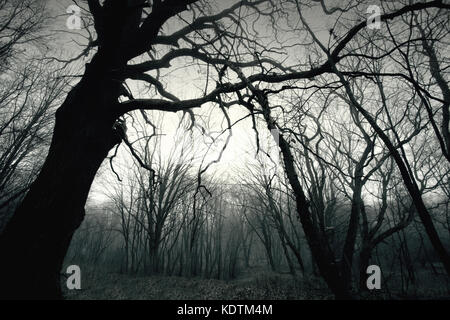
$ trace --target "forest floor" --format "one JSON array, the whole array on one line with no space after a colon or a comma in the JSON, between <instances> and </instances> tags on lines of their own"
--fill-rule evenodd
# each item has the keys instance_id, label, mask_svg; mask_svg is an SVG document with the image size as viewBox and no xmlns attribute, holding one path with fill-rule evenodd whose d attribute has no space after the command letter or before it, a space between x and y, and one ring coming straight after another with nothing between
<instances>
[{"instance_id":1,"label":"forest floor","mask_svg":"<svg viewBox=\"0 0 450 320\"><path fill-rule=\"evenodd\" d=\"M254 272L247 270L236 279L228 281L224 280L170 276L150 276L130 275L115 273L105 273L95 272L82 276L82 288L78 290L65 290L66 299L82 300L87 299L117 300L129 299L138 300L142 299L147 300L257 300L283 300L334 299L320 279L312 279L304 280L299 277L294 278L289 274L282 274L258 270Z\"/></svg>"},{"instance_id":2,"label":"forest floor","mask_svg":"<svg viewBox=\"0 0 450 320\"><path fill-rule=\"evenodd\" d=\"M204 300L328 300L333 298L322 279L309 276L304 278L300 276L294 277L289 274L283 274L265 271L257 268L248 270L235 279L230 281L213 279L179 277L173 276L150 276L130 275L108 272L91 271L82 275L82 288L78 290L64 290L65 298L71 300ZM415 290L413 294L407 295L385 290L373 291L359 298L369 299L450 299L450 293L440 284L419 291Z\"/></svg>"}]
</instances>

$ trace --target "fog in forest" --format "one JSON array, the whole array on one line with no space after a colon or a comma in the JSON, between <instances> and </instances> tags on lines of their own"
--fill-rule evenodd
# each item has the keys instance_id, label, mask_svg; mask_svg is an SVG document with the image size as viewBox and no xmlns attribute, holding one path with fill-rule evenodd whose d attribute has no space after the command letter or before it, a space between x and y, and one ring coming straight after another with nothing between
<instances>
[{"instance_id":1,"label":"fog in forest","mask_svg":"<svg viewBox=\"0 0 450 320\"><path fill-rule=\"evenodd\" d=\"M378 300L450 299L450 90L449 81L450 5L449 1L296 0L190 0L64 1L0 0L0 297L43 299L299 300L361 299ZM42 261L37 269L29 272L27 261ZM66 271L75 265L75 273Z\"/></svg>"}]
</instances>

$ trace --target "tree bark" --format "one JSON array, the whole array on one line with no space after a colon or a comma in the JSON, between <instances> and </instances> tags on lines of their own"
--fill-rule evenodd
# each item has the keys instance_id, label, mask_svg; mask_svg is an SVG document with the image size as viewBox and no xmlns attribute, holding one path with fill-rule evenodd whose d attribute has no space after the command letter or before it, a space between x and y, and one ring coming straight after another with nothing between
<instances>
[{"instance_id":1,"label":"tree bark","mask_svg":"<svg viewBox=\"0 0 450 320\"><path fill-rule=\"evenodd\" d=\"M113 81L110 70L116 66L111 59L99 52L86 67L86 71L82 79L70 92L61 107L57 110L52 141L46 160L40 173L0 237L0 255L2 259L0 266L0 299L57 299L62 297L60 285L60 271L73 234L84 219L84 206L92 183L99 167L111 148L121 140L113 126L116 119L110 108L117 100L121 82Z\"/></svg>"}]
</instances>

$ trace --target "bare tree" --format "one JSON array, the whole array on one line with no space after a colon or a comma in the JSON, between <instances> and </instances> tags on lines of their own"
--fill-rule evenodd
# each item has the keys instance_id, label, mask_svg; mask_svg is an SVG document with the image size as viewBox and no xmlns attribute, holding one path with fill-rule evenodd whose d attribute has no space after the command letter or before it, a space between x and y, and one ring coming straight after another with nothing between
<instances>
[{"instance_id":1,"label":"bare tree","mask_svg":"<svg viewBox=\"0 0 450 320\"><path fill-rule=\"evenodd\" d=\"M60 297L59 272L73 233L83 220L85 202L96 172L112 148L126 138L123 115L138 110L182 111L195 121L194 109L210 102L225 116L229 129L232 125L227 113L233 105L245 106L254 121L256 113L261 115L269 130L281 130L274 107L278 104L269 98L286 91L300 89L296 84L308 84L312 87L337 83L340 90L368 123L394 159L429 237L446 268L450 270L448 254L439 237L411 170L408 157L396 148L401 141L395 134L395 127L387 117L383 122L394 135L392 139L384 131L379 121L359 101L350 84L352 78L374 76L351 68L348 64L354 56L368 60L386 57L385 51L380 57L352 51L361 44L357 40L367 25L367 21L358 21L357 16L361 13L357 5L344 8L328 8L323 1L316 2L328 16L337 13L352 16L329 34L329 46L323 46L302 15L303 4L296 0L275 2L267 0L239 1L218 12L204 1L186 0L144 1L87 0L87 6L92 15L96 37L86 44L87 52L95 51L80 80L57 111L52 141L47 158L40 173L0 237L0 254L6 263L0 265L1 295L8 297L18 296L55 298ZM340 275L341 269L328 242L328 237L313 220L311 201L298 175L294 156L287 138L281 135L279 147L283 157L284 169L295 199L296 207L307 241L321 274L337 298L350 298L348 286ZM199 98L182 100L170 91L170 79L160 74L164 69L175 70L180 59L184 67L195 65L204 76L199 83ZM380 16L381 21L397 20L425 10L448 10L450 6L439 0L389 7L389 12ZM135 80L151 89L152 98L130 90L125 81ZM351 218L347 245L347 261L353 251L357 213ZM286 58L294 48L302 45L304 38L308 50L301 59L292 63ZM291 29L290 35L296 35L296 42L279 43L277 30ZM274 38L257 36L260 24L267 26ZM410 48L411 40L394 45L393 52ZM44 262L30 271L26 263L38 260ZM325 83L316 83L314 78L329 77ZM195 228L190 230L192 240L199 234ZM375 48L370 40L364 48ZM85 31L90 35L94 33L92 28ZM382 90L378 90L383 103ZM408 82L411 77L403 74ZM447 132L441 129L441 136Z\"/></svg>"}]
</instances>

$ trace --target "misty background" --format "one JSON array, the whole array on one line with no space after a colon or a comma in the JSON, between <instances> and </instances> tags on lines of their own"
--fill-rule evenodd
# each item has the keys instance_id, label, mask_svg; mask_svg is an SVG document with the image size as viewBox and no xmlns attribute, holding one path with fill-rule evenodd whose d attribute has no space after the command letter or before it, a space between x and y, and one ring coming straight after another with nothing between
<instances>
[{"instance_id":1,"label":"misty background","mask_svg":"<svg viewBox=\"0 0 450 320\"><path fill-rule=\"evenodd\" d=\"M282 146L288 146L291 164L306 197L311 222L337 265L343 265L350 249L351 257L347 281L351 292L364 299L425 299L450 297L450 282L444 266L434 249L391 149L355 104L356 100L373 118L400 156L446 250L450 248L450 204L448 124L449 17L448 9L429 8L382 22L380 29L363 28L342 54L338 71L300 79L257 81L243 93L248 105L232 93L188 111L137 110L126 113L118 123L127 136L109 152L96 175L86 203L84 220L73 236L61 273L64 286L66 266L79 265L82 273L82 290L63 290L69 299L332 299L334 295L320 271L300 217L299 198ZM222 58L217 51L227 52L230 62L260 61L237 70L187 54L171 59L169 65L144 72L157 80L126 79L120 102L157 97L176 101L198 98L226 83L236 83L255 74L292 74L319 67L328 58L318 43L322 43L332 52L353 26L368 18L367 7L375 4L387 13L414 3L407 1L267 1L238 8L214 25L200 28L180 39L178 48L157 44L149 52L130 61L130 66L156 60L179 49L200 47L209 56ZM55 111L83 74L85 66L95 53L93 21L85 1L0 1L1 22L12 16L19 27L0 28L0 233L39 172L50 144ZM194 22L198 17L215 15L239 2L231 1L200 1L162 26L161 35L170 35ZM382 270L381 290L367 290L367 266L378 265ZM81 30L67 29L68 8L72 3L80 7ZM29 33L6 47L17 29ZM258 91L266 94L266 107L254 97ZM273 119L277 129L267 127Z\"/></svg>"}]
</instances>

